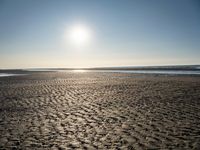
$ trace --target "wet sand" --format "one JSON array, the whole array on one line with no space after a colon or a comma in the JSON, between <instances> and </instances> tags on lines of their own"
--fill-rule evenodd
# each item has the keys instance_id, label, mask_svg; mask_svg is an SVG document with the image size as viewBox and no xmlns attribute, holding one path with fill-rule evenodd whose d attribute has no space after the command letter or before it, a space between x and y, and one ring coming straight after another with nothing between
<instances>
[{"instance_id":1,"label":"wet sand","mask_svg":"<svg viewBox=\"0 0 200 150\"><path fill-rule=\"evenodd\" d=\"M4 77L0 78L0 149L77 149L176 149L200 149L200 77L196 76L178 76L126 74L122 73L80 73L58 72L40 72L23 76Z\"/></svg>"}]
</instances>

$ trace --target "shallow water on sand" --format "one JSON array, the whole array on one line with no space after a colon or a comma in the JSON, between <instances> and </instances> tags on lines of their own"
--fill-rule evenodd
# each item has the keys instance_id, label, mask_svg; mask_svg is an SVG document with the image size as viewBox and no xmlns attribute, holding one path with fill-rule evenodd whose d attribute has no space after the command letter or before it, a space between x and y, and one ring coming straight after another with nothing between
<instances>
[{"instance_id":1,"label":"shallow water on sand","mask_svg":"<svg viewBox=\"0 0 200 150\"><path fill-rule=\"evenodd\" d=\"M173 71L175 70L74 70L74 72L107 72L122 73L129 73L144 74L161 74L176 75L200 75L200 71L198 70L197 72L196 70L194 71L182 70L184 71L177 70Z\"/></svg>"},{"instance_id":2,"label":"shallow water on sand","mask_svg":"<svg viewBox=\"0 0 200 150\"><path fill-rule=\"evenodd\" d=\"M4 73L0 73L0 77L7 77L12 76L16 76L25 75L23 74L12 74Z\"/></svg>"},{"instance_id":3,"label":"shallow water on sand","mask_svg":"<svg viewBox=\"0 0 200 150\"><path fill-rule=\"evenodd\" d=\"M100 72L102 73L106 72L104 73L126 73L130 74L128 73L139 74L156 74L173 75L200 75L200 70L190 70L192 71L186 70L57 70L55 71L63 72L67 72L82 73L86 73L91 72L96 73Z\"/></svg>"}]
</instances>

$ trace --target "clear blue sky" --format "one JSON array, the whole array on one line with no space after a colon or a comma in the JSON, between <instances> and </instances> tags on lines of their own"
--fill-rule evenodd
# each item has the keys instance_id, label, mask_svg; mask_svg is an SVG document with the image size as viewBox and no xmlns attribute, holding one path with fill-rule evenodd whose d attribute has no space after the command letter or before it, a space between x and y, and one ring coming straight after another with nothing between
<instances>
[{"instance_id":1,"label":"clear blue sky","mask_svg":"<svg viewBox=\"0 0 200 150\"><path fill-rule=\"evenodd\" d=\"M18 68L41 67L81 67L116 66L155 65L200 64L200 0L0 0L0 68ZM71 47L63 39L66 29L76 23L82 24L86 24L93 32L94 41L91 45L78 50Z\"/></svg>"}]
</instances>

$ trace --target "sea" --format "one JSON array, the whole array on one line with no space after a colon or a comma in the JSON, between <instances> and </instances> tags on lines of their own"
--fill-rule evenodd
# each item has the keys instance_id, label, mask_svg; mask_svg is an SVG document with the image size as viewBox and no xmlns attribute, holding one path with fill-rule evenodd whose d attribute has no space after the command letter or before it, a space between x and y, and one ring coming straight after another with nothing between
<instances>
[{"instance_id":1,"label":"sea","mask_svg":"<svg viewBox=\"0 0 200 150\"><path fill-rule=\"evenodd\" d=\"M33 72L52 72L56 71L61 72L69 72L80 73L95 72L99 72L120 73L124 73L143 74L151 74L178 75L200 75L200 65L180 65L178 66L147 66L121 67L112 67L92 68L36 68L26 69L14 70L12 73L12 70L6 71L8 70L1 70L0 68L0 77L4 77L17 76L29 74Z\"/></svg>"}]
</instances>

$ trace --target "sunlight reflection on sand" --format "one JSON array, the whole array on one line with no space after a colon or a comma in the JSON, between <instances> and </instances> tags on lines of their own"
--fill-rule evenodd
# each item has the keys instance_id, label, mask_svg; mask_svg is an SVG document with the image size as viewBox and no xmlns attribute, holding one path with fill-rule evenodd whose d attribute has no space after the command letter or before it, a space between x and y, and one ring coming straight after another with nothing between
<instances>
[{"instance_id":1,"label":"sunlight reflection on sand","mask_svg":"<svg viewBox=\"0 0 200 150\"><path fill-rule=\"evenodd\" d=\"M78 70L73 70L73 72L81 73L86 72L87 72L87 70L77 69Z\"/></svg>"}]
</instances>

